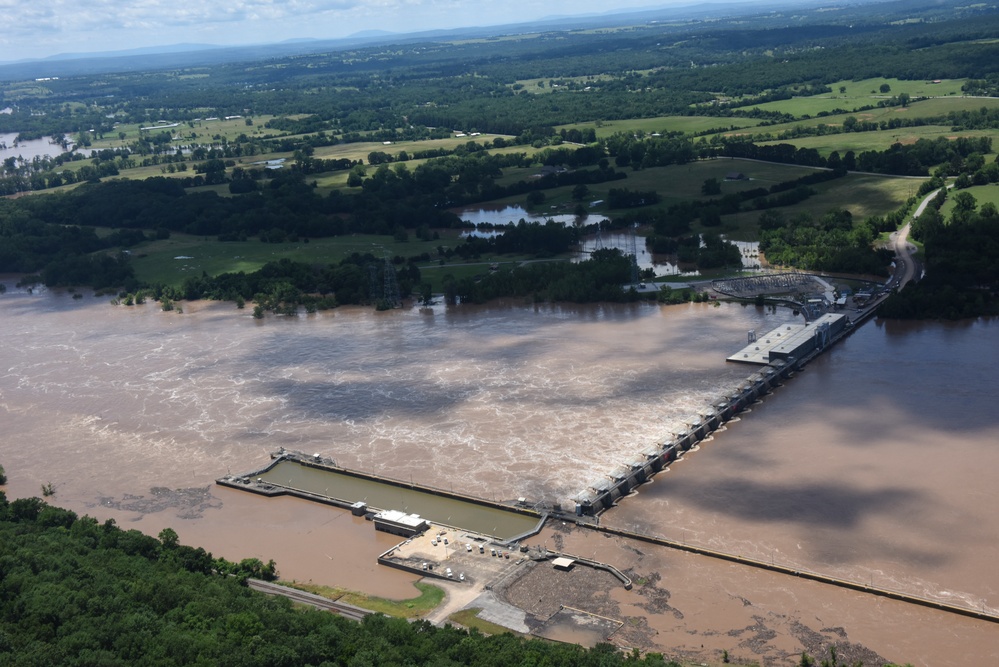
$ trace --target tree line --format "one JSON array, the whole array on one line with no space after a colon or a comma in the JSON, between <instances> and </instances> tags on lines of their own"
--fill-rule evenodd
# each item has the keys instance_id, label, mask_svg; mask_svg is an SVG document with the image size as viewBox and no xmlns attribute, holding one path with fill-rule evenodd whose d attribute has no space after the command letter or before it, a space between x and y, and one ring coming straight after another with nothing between
<instances>
[{"instance_id":1,"label":"tree line","mask_svg":"<svg viewBox=\"0 0 999 667\"><path fill-rule=\"evenodd\" d=\"M924 244L926 275L903 290L891 295L878 312L880 316L901 319L947 318L954 319L999 315L999 226L999 209L990 201L979 206L972 193L960 191L953 195L954 207L946 220L939 209L948 196L942 189L935 201L912 224L913 237Z\"/></svg>"},{"instance_id":2,"label":"tree line","mask_svg":"<svg viewBox=\"0 0 999 667\"><path fill-rule=\"evenodd\" d=\"M274 578L276 565L249 558L236 563L217 558L203 549L179 544L175 530L165 529L155 538L53 506L37 498L8 499L0 490L0 663L14 667L154 665L160 666L204 664L239 667L298 665L439 665L500 666L534 664L611 667L617 665L679 665L658 654L625 654L607 643L590 650L570 644L516 638L510 633L489 637L449 625L439 628L423 621L413 623L372 613L361 623L317 610L295 608L286 598L266 596L245 587L246 577Z\"/></svg>"}]
</instances>

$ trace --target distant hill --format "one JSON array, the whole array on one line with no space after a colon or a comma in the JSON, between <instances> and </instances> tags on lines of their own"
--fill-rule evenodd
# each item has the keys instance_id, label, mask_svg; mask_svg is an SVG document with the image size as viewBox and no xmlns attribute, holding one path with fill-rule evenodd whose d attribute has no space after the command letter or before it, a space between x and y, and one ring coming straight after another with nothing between
<instances>
[{"instance_id":1,"label":"distant hill","mask_svg":"<svg viewBox=\"0 0 999 667\"><path fill-rule=\"evenodd\" d=\"M277 43L236 46L226 46L207 44L176 44L115 51L87 53L64 53L44 59L0 62L0 80L13 80L190 67L281 57L383 44L493 37L542 31L574 30L617 27L663 21L687 21L708 20L794 7L797 11L821 4L816 0L801 2L762 2L758 0L747 0L740 2L701 3L681 6L674 5L656 8L610 10L604 13L568 16L552 16L529 22L406 33L394 33L378 30L364 30L345 38L331 39L293 39Z\"/></svg>"},{"instance_id":2,"label":"distant hill","mask_svg":"<svg viewBox=\"0 0 999 667\"><path fill-rule=\"evenodd\" d=\"M185 43L172 45L144 47L122 50L99 52L71 52L58 54L41 59L41 61L58 61L83 59L127 57L200 51L223 48L217 45L207 44L196 44ZM12 64L31 62L34 60L29 60L18 61Z\"/></svg>"}]
</instances>

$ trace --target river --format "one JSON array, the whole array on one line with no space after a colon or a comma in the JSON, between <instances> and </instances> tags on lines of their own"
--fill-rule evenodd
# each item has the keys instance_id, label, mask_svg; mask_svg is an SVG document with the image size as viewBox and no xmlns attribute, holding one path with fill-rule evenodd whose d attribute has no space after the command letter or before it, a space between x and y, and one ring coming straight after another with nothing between
<instances>
[{"instance_id":1,"label":"river","mask_svg":"<svg viewBox=\"0 0 999 667\"><path fill-rule=\"evenodd\" d=\"M216 477L258 468L277 447L323 453L342 465L494 499L528 498L561 502L684 424L754 369L723 360L743 345L747 329L763 331L795 319L791 313L729 304L552 306L505 303L482 307L407 309L380 313L358 308L260 321L226 303L184 303L184 313L162 312L152 302L131 308L43 289L29 294L8 277L0 308L5 337L0 353L0 461L8 471L8 496L37 495L42 484L54 484L56 504L155 534L166 526L221 556L275 558L284 576L364 588L378 594L404 596L412 576L376 567L373 556L395 542L360 519L292 499L267 500L212 485ZM608 523L979 608L999 609L999 484L999 421L992 405L999 392L996 323L870 323L603 517Z\"/></svg>"},{"instance_id":2,"label":"river","mask_svg":"<svg viewBox=\"0 0 999 667\"><path fill-rule=\"evenodd\" d=\"M813 363L671 471L604 516L608 522L640 530L656 525L658 534L767 561L782 563L972 608L999 609L999 523L993 510L999 505L999 486L994 482L999 465L999 424L993 403L999 394L997 322L905 323L876 321L868 324Z\"/></svg>"}]
</instances>

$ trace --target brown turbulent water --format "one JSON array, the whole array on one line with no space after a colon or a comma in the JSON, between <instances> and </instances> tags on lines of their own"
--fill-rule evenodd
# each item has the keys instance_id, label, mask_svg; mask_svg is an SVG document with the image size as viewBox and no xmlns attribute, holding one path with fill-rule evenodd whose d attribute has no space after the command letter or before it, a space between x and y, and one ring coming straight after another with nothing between
<instances>
[{"instance_id":1,"label":"brown turbulent water","mask_svg":"<svg viewBox=\"0 0 999 667\"><path fill-rule=\"evenodd\" d=\"M746 329L765 330L795 319L790 313L730 305L537 307L510 303L481 308L405 310L385 313L346 309L318 315L258 320L226 303L185 304L186 313L162 313L152 304L128 308L46 291L28 294L7 280L8 292L0 298L0 461L8 471L10 496L36 495L44 482L54 484L57 504L152 533L172 525L183 538L225 556L275 558L285 577L337 583L388 595L406 595L410 576L373 565L373 556L394 543L359 520L291 499L268 501L211 485L216 476L258 468L277 447L324 453L342 465L497 499L525 497L562 502L682 425L753 371L723 360L743 345ZM999 486L993 481L999 465L997 322L955 324L868 324L603 518L613 524L978 608L999 609Z\"/></svg>"},{"instance_id":2,"label":"brown turbulent water","mask_svg":"<svg viewBox=\"0 0 999 667\"><path fill-rule=\"evenodd\" d=\"M994 403L999 396L997 322L906 325L872 322L819 359L671 471L608 514L607 521L641 530L655 525L658 534L720 549L974 608L999 609L999 517L994 510L999 506L999 421Z\"/></svg>"}]
</instances>

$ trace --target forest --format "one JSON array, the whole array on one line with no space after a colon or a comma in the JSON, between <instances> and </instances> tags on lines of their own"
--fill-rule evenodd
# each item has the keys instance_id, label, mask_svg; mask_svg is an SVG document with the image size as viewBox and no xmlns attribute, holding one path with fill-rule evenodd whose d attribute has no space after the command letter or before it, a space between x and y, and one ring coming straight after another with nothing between
<instances>
[{"instance_id":1,"label":"forest","mask_svg":"<svg viewBox=\"0 0 999 667\"><path fill-rule=\"evenodd\" d=\"M942 317L949 319L959 319L984 315L999 316L999 301L996 297L995 285L999 284L999 212L993 202L978 203L971 193L962 190L950 196L955 201L950 216L946 218L939 210L948 197L946 191L942 191L913 227L913 236L924 243L926 251L926 276L914 286L892 295L882 308L882 316L901 319L920 319Z\"/></svg>"},{"instance_id":2,"label":"forest","mask_svg":"<svg viewBox=\"0 0 999 667\"><path fill-rule=\"evenodd\" d=\"M165 528L157 538L118 527L112 519L103 523L33 498L8 499L0 490L0 663L12 667L170 665L264 666L453 665L512 666L546 664L554 666L675 665L658 654L625 654L607 643L590 650L570 644L518 638L511 634L488 636L447 625L441 629L423 621L414 622L373 614L360 623L324 611L296 609L287 598L265 596L246 588L246 577L274 578L276 565L249 558L234 564L178 542L175 531Z\"/></svg>"}]
</instances>

